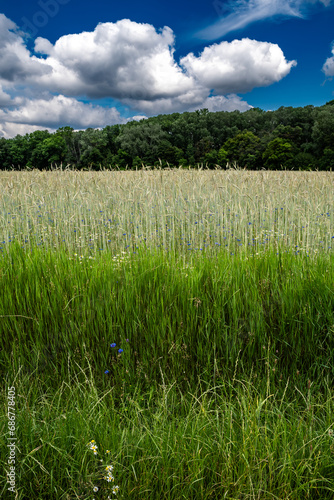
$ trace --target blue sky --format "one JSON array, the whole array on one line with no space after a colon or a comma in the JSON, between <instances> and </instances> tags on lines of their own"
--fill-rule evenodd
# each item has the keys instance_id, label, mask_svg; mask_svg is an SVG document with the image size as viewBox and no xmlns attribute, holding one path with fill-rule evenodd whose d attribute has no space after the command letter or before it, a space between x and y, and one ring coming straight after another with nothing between
<instances>
[{"instance_id":1,"label":"blue sky","mask_svg":"<svg viewBox=\"0 0 334 500\"><path fill-rule=\"evenodd\" d=\"M181 112L204 108L214 111L246 110L253 106L268 110L286 106L322 105L334 98L334 0L215 0L211 1L141 0L120 2L76 0L15 0L2 6L0 12L0 136L9 137L46 128L52 131L67 124L75 129L95 128L164 113Z\"/></svg>"}]
</instances>

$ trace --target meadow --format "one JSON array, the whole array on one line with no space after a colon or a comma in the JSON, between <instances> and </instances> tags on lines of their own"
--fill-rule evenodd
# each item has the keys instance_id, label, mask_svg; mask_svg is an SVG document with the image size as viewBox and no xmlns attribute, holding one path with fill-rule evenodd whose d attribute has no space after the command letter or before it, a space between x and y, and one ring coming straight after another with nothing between
<instances>
[{"instance_id":1,"label":"meadow","mask_svg":"<svg viewBox=\"0 0 334 500\"><path fill-rule=\"evenodd\" d=\"M334 499L334 177L332 172L213 170L147 170L82 172L68 170L0 172L0 366L1 376L0 497L18 499L168 499L267 500ZM15 492L9 490L9 441L15 435Z\"/></svg>"}]
</instances>

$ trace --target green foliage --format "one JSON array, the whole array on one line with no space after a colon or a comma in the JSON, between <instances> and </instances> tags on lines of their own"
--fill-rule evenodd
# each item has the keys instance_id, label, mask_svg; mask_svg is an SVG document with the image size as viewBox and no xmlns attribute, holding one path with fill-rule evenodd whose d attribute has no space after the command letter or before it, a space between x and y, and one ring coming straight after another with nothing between
<instances>
[{"instance_id":1,"label":"green foliage","mask_svg":"<svg viewBox=\"0 0 334 500\"><path fill-rule=\"evenodd\" d=\"M262 156L263 157L264 165L267 169L273 170L288 169L291 165L293 168L293 147L291 143L279 137L270 142L267 147Z\"/></svg>"},{"instance_id":2,"label":"green foliage","mask_svg":"<svg viewBox=\"0 0 334 500\"><path fill-rule=\"evenodd\" d=\"M329 148L334 150L334 106L330 105L326 105L323 109L317 111L316 116L316 120L312 132L312 139L315 144L316 151L319 154L323 153L324 149Z\"/></svg>"},{"instance_id":3,"label":"green foliage","mask_svg":"<svg viewBox=\"0 0 334 500\"><path fill-rule=\"evenodd\" d=\"M26 167L44 169L62 163L79 169L140 168L141 164L154 166L171 167L204 165L211 169L219 165L224 167L228 164L251 170L288 168L302 170L317 169L326 170L332 168L331 152L334 148L334 109L333 100L321 107L307 106L303 108L282 107L275 111L264 111L258 108L253 108L245 112L210 112L206 109L190 112L162 115L120 125L107 126L103 129L79 131L75 132L70 126L61 127L53 135L46 131L38 131L11 139L0 138L0 169L22 169Z\"/></svg>"},{"instance_id":4,"label":"green foliage","mask_svg":"<svg viewBox=\"0 0 334 500\"><path fill-rule=\"evenodd\" d=\"M311 154L306 152L298 152L297 154L293 156L293 161L292 159L291 165L294 170L311 170L320 169L315 157Z\"/></svg>"},{"instance_id":5,"label":"green foliage","mask_svg":"<svg viewBox=\"0 0 334 500\"><path fill-rule=\"evenodd\" d=\"M215 150L211 150L211 151L205 154L203 163L209 168L211 169L215 168L218 163L219 153Z\"/></svg>"},{"instance_id":6,"label":"green foliage","mask_svg":"<svg viewBox=\"0 0 334 500\"><path fill-rule=\"evenodd\" d=\"M10 169L11 166L10 162L9 147L9 141L2 137L0 139L0 167L3 169Z\"/></svg>"},{"instance_id":7,"label":"green foliage","mask_svg":"<svg viewBox=\"0 0 334 500\"><path fill-rule=\"evenodd\" d=\"M107 144L108 140L106 135L101 130L89 128L81 134L79 141L80 148L81 152L80 163L83 165L96 170L100 169L104 164L105 160L105 156Z\"/></svg>"},{"instance_id":8,"label":"green foliage","mask_svg":"<svg viewBox=\"0 0 334 500\"><path fill-rule=\"evenodd\" d=\"M334 147L332 148L325 148L323 152L323 154L321 158L320 163L321 170L333 170L334 168Z\"/></svg>"},{"instance_id":9,"label":"green foliage","mask_svg":"<svg viewBox=\"0 0 334 500\"><path fill-rule=\"evenodd\" d=\"M224 168L227 166L228 160L228 153L224 147L221 147L218 152L217 159L217 161L218 165Z\"/></svg>"},{"instance_id":10,"label":"green foliage","mask_svg":"<svg viewBox=\"0 0 334 500\"><path fill-rule=\"evenodd\" d=\"M139 123L129 127L124 127L117 140L122 150L132 157L138 156L138 157L143 158L144 163L153 164L159 159L159 151L161 151L161 142L168 139L167 133L163 131L162 127L157 123L144 121L143 123Z\"/></svg>"},{"instance_id":11,"label":"green foliage","mask_svg":"<svg viewBox=\"0 0 334 500\"><path fill-rule=\"evenodd\" d=\"M32 153L31 158L30 165L40 169L48 169L53 165L60 165L65 159L66 143L64 138L59 135L55 134L45 139L36 146Z\"/></svg>"},{"instance_id":12,"label":"green foliage","mask_svg":"<svg viewBox=\"0 0 334 500\"><path fill-rule=\"evenodd\" d=\"M242 168L253 169L260 168L261 162L261 146L260 139L251 132L249 130L236 135L235 137L230 139L223 144L223 149L226 153L226 158L229 163L235 163Z\"/></svg>"},{"instance_id":13,"label":"green foliage","mask_svg":"<svg viewBox=\"0 0 334 500\"><path fill-rule=\"evenodd\" d=\"M113 164L115 165L122 170L127 169L132 167L132 157L128 152L121 149L120 148L115 156L114 154L113 160ZM137 157L136 157L136 163L138 167L141 158Z\"/></svg>"},{"instance_id":14,"label":"green foliage","mask_svg":"<svg viewBox=\"0 0 334 500\"><path fill-rule=\"evenodd\" d=\"M57 130L56 135L60 137L64 140L66 145L65 148L65 161L66 165L74 165L80 169L80 159L81 153L79 144L79 140L80 134L74 132L73 128L66 126L67 127L62 127Z\"/></svg>"}]
</instances>

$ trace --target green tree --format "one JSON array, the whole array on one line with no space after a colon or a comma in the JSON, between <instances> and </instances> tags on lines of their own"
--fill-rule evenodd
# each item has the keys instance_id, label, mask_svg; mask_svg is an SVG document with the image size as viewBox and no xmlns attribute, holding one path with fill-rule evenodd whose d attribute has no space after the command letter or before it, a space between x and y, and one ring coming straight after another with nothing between
<instances>
[{"instance_id":1,"label":"green tree","mask_svg":"<svg viewBox=\"0 0 334 500\"><path fill-rule=\"evenodd\" d=\"M97 170L103 167L107 166L106 159L107 154L108 138L106 134L102 130L89 128L81 134L79 139L80 155L80 166L84 168L92 168Z\"/></svg>"},{"instance_id":2,"label":"green tree","mask_svg":"<svg viewBox=\"0 0 334 500\"><path fill-rule=\"evenodd\" d=\"M320 110L317 110L316 119L312 131L312 139L315 145L315 150L317 155L321 157L323 153L326 148L334 150L334 106L330 105L327 105Z\"/></svg>"},{"instance_id":3,"label":"green tree","mask_svg":"<svg viewBox=\"0 0 334 500\"><path fill-rule=\"evenodd\" d=\"M293 156L293 168L296 170L312 170L318 168L319 168L319 163L313 155L309 153L302 151Z\"/></svg>"},{"instance_id":4,"label":"green tree","mask_svg":"<svg viewBox=\"0 0 334 500\"><path fill-rule=\"evenodd\" d=\"M334 168L334 149L329 148L325 148L323 152L323 154L320 160L319 165L321 170L333 170Z\"/></svg>"},{"instance_id":5,"label":"green tree","mask_svg":"<svg viewBox=\"0 0 334 500\"><path fill-rule=\"evenodd\" d=\"M243 122L242 128L253 133L255 135L259 137L265 133L267 133L267 113L263 110L259 108L253 108L241 114Z\"/></svg>"},{"instance_id":6,"label":"green tree","mask_svg":"<svg viewBox=\"0 0 334 500\"><path fill-rule=\"evenodd\" d=\"M64 139L66 145L65 150L64 160L67 165L71 165L77 168L80 167L81 152L79 143L79 139L80 135L74 131L72 127L67 126L65 127L58 128L56 134Z\"/></svg>"},{"instance_id":7,"label":"green tree","mask_svg":"<svg viewBox=\"0 0 334 500\"><path fill-rule=\"evenodd\" d=\"M65 160L66 152L66 143L64 138L57 134L54 134L49 137L45 139L36 146L33 151L31 157L31 163L35 168L44 169L50 169L54 165L59 165Z\"/></svg>"},{"instance_id":8,"label":"green tree","mask_svg":"<svg viewBox=\"0 0 334 500\"><path fill-rule=\"evenodd\" d=\"M117 138L117 142L120 146L120 148L133 158L136 156L142 158L145 164L154 164L158 159L162 141L168 140L168 135L159 124L151 121L148 122L144 120L134 125L124 127Z\"/></svg>"},{"instance_id":9,"label":"green tree","mask_svg":"<svg viewBox=\"0 0 334 500\"><path fill-rule=\"evenodd\" d=\"M27 167L33 168L34 167L38 168L32 161L32 156L35 149L44 139L48 138L51 134L46 130L42 131L38 130L31 133L23 136L19 135L7 141L7 149L8 159L6 163L10 168L15 167L13 168L19 169Z\"/></svg>"},{"instance_id":10,"label":"green tree","mask_svg":"<svg viewBox=\"0 0 334 500\"><path fill-rule=\"evenodd\" d=\"M214 169L218 163L218 159L219 155L217 151L213 149L204 156L203 164L206 166L210 169Z\"/></svg>"},{"instance_id":11,"label":"green tree","mask_svg":"<svg viewBox=\"0 0 334 500\"><path fill-rule=\"evenodd\" d=\"M204 137L201 138L195 145L195 159L196 163L201 163L205 162L205 158L207 154L209 154L213 149L213 145L214 147L213 141L207 130L204 130L203 133Z\"/></svg>"},{"instance_id":12,"label":"green tree","mask_svg":"<svg viewBox=\"0 0 334 500\"><path fill-rule=\"evenodd\" d=\"M158 158L163 162L164 166L168 163L168 165L173 166L179 166L181 160L184 156L183 151L170 143L169 140L163 139L160 143L157 149Z\"/></svg>"},{"instance_id":13,"label":"green tree","mask_svg":"<svg viewBox=\"0 0 334 500\"><path fill-rule=\"evenodd\" d=\"M113 165L114 165L123 170L132 168L133 161L131 155L127 152L121 149L119 149L117 153L117 155L114 155L113 160ZM139 161L140 159L141 158L137 157L135 166L139 167Z\"/></svg>"},{"instance_id":14,"label":"green tree","mask_svg":"<svg viewBox=\"0 0 334 500\"><path fill-rule=\"evenodd\" d=\"M14 138L8 140L8 151L11 163L11 165L17 169L25 168L28 163L29 159L29 149L27 145L27 138L20 135L18 135Z\"/></svg>"},{"instance_id":15,"label":"green tree","mask_svg":"<svg viewBox=\"0 0 334 500\"><path fill-rule=\"evenodd\" d=\"M217 160L217 164L221 167L225 169L228 163L228 154L224 147L221 147L218 152Z\"/></svg>"},{"instance_id":16,"label":"green tree","mask_svg":"<svg viewBox=\"0 0 334 500\"><path fill-rule=\"evenodd\" d=\"M272 134L272 138L281 138L291 143L291 144L295 144L298 147L300 147L303 141L303 132L301 126L293 127L289 125L286 126L282 125L278 125L275 129Z\"/></svg>"},{"instance_id":17,"label":"green tree","mask_svg":"<svg viewBox=\"0 0 334 500\"><path fill-rule=\"evenodd\" d=\"M294 165L290 162L293 160L293 147L291 143L281 138L276 138L269 143L266 149L263 154L263 159L265 168L273 170L278 170L290 167Z\"/></svg>"},{"instance_id":18,"label":"green tree","mask_svg":"<svg viewBox=\"0 0 334 500\"><path fill-rule=\"evenodd\" d=\"M116 155L118 150L118 146L117 139L120 134L122 126L117 124L112 126L107 126L103 129L103 133L106 137L105 156L105 164L109 167L114 167L113 160L114 156Z\"/></svg>"},{"instance_id":19,"label":"green tree","mask_svg":"<svg viewBox=\"0 0 334 500\"><path fill-rule=\"evenodd\" d=\"M9 152L9 145L8 140L4 139L6 138L1 137L0 140L0 170L6 170L10 168L11 164L11 160Z\"/></svg>"},{"instance_id":20,"label":"green tree","mask_svg":"<svg viewBox=\"0 0 334 500\"><path fill-rule=\"evenodd\" d=\"M223 147L220 151L220 162L226 152L226 160L230 163L236 163L239 167L256 170L262 168L261 145L261 140L250 131L246 131L238 134L224 143Z\"/></svg>"}]
</instances>

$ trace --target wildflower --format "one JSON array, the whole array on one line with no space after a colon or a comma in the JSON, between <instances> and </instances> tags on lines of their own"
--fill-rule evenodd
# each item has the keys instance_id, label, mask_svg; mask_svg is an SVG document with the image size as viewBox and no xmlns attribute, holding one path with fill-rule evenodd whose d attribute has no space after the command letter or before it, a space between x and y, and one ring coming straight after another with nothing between
<instances>
[{"instance_id":1,"label":"wildflower","mask_svg":"<svg viewBox=\"0 0 334 500\"><path fill-rule=\"evenodd\" d=\"M114 495L115 494L118 492L119 488L119 486L114 486L112 491Z\"/></svg>"},{"instance_id":2,"label":"wildflower","mask_svg":"<svg viewBox=\"0 0 334 500\"><path fill-rule=\"evenodd\" d=\"M114 477L110 474L109 475L104 477L104 479L108 481L108 482L113 481L114 481Z\"/></svg>"},{"instance_id":3,"label":"wildflower","mask_svg":"<svg viewBox=\"0 0 334 500\"><path fill-rule=\"evenodd\" d=\"M115 346L116 348L116 343L112 343L111 345L110 343L110 347L114 348Z\"/></svg>"},{"instance_id":4,"label":"wildflower","mask_svg":"<svg viewBox=\"0 0 334 500\"><path fill-rule=\"evenodd\" d=\"M109 374L109 370L107 370L103 373L108 374Z\"/></svg>"},{"instance_id":5,"label":"wildflower","mask_svg":"<svg viewBox=\"0 0 334 500\"><path fill-rule=\"evenodd\" d=\"M97 453L97 446L94 444L95 442L93 439L88 445L92 451L93 451L96 456Z\"/></svg>"},{"instance_id":6,"label":"wildflower","mask_svg":"<svg viewBox=\"0 0 334 500\"><path fill-rule=\"evenodd\" d=\"M96 492L100 489L99 488L95 486L93 489L94 492Z\"/></svg>"},{"instance_id":7,"label":"wildflower","mask_svg":"<svg viewBox=\"0 0 334 500\"><path fill-rule=\"evenodd\" d=\"M123 349L119 349L118 352L118 353L122 353L123 351Z\"/></svg>"}]
</instances>

